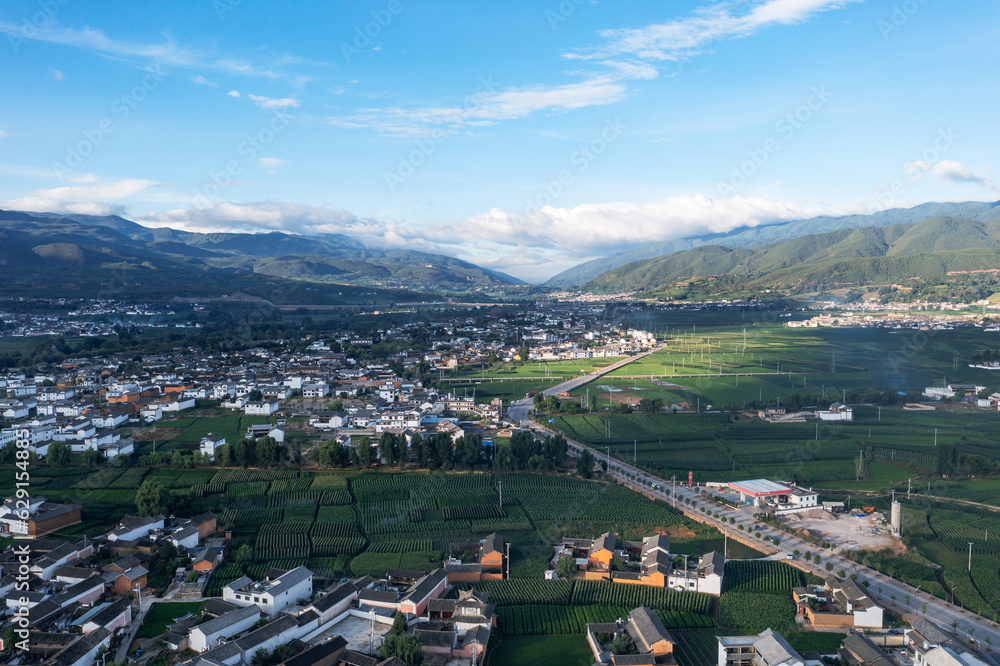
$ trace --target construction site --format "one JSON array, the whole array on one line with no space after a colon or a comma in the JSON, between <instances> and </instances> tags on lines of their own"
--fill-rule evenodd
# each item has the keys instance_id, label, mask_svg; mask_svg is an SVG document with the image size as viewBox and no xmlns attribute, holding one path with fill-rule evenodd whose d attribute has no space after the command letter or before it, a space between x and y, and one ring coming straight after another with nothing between
<instances>
[{"instance_id":1,"label":"construction site","mask_svg":"<svg viewBox=\"0 0 1000 666\"><path fill-rule=\"evenodd\" d=\"M810 537L831 543L838 549L855 550L877 550L885 548L902 552L905 548L901 538L902 510L899 503L893 502L889 517L870 506L857 507L848 512L836 512L820 508L788 515L780 518L783 524L799 533L808 534Z\"/></svg>"}]
</instances>

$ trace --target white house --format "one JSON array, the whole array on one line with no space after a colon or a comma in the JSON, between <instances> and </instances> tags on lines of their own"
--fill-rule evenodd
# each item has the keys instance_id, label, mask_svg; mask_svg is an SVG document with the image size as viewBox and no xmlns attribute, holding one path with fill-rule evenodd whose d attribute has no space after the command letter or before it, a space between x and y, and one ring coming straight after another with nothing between
<instances>
[{"instance_id":1,"label":"white house","mask_svg":"<svg viewBox=\"0 0 1000 666\"><path fill-rule=\"evenodd\" d=\"M839 402L834 402L828 410L816 411L815 414L821 421L853 421L853 409Z\"/></svg>"},{"instance_id":2,"label":"white house","mask_svg":"<svg viewBox=\"0 0 1000 666\"><path fill-rule=\"evenodd\" d=\"M143 407L140 414L145 421L151 423L162 419L163 415L162 407L160 403L150 403Z\"/></svg>"},{"instance_id":3,"label":"white house","mask_svg":"<svg viewBox=\"0 0 1000 666\"><path fill-rule=\"evenodd\" d=\"M210 460L214 461L215 457L216 449L221 446L225 445L227 441L225 436L214 436L210 433L206 437L201 440L199 448L200 452L209 456Z\"/></svg>"},{"instance_id":4,"label":"white house","mask_svg":"<svg viewBox=\"0 0 1000 666\"><path fill-rule=\"evenodd\" d=\"M134 451L134 438L129 437L109 443L100 445L97 449L104 454L107 459L113 459L119 455L131 455Z\"/></svg>"},{"instance_id":5,"label":"white house","mask_svg":"<svg viewBox=\"0 0 1000 666\"><path fill-rule=\"evenodd\" d=\"M2 400L0 403L0 418L11 420L23 419L29 416L30 410L25 404L20 401L14 400Z\"/></svg>"},{"instance_id":6,"label":"white house","mask_svg":"<svg viewBox=\"0 0 1000 666\"><path fill-rule=\"evenodd\" d=\"M247 630L262 617L260 610L256 605L250 605L226 613L192 628L189 634L189 648L197 652L205 652L218 646L222 639L228 639Z\"/></svg>"},{"instance_id":7,"label":"white house","mask_svg":"<svg viewBox=\"0 0 1000 666\"><path fill-rule=\"evenodd\" d=\"M164 528L164 516L158 515L151 517L145 517L127 516L123 517L117 528L108 533L107 540L114 541L133 541L149 535L152 531Z\"/></svg>"},{"instance_id":8,"label":"white house","mask_svg":"<svg viewBox=\"0 0 1000 666\"><path fill-rule=\"evenodd\" d=\"M245 575L223 587L223 600L241 606L257 605L266 614L272 617L289 604L294 604L300 598L311 598L313 575L308 568L300 566L285 573L277 578L256 582Z\"/></svg>"},{"instance_id":9,"label":"white house","mask_svg":"<svg viewBox=\"0 0 1000 666\"><path fill-rule=\"evenodd\" d=\"M329 394L329 385L325 382L320 381L318 382L313 382L302 385L302 391L303 397L316 399L321 398L326 398Z\"/></svg>"},{"instance_id":10,"label":"white house","mask_svg":"<svg viewBox=\"0 0 1000 666\"><path fill-rule=\"evenodd\" d=\"M278 411L280 404L278 401L250 401L245 404L244 408L244 414L249 415L254 415L269 416Z\"/></svg>"},{"instance_id":11,"label":"white house","mask_svg":"<svg viewBox=\"0 0 1000 666\"><path fill-rule=\"evenodd\" d=\"M177 412L188 409L193 408L196 401L194 397L186 397L181 394L175 394L176 397L172 400L162 404L162 408L163 412Z\"/></svg>"}]
</instances>

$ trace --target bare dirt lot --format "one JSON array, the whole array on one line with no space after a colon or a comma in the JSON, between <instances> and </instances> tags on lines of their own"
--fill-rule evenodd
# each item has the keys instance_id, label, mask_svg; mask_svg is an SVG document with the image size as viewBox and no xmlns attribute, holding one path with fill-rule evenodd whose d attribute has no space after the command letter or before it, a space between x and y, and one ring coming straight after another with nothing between
<instances>
[{"instance_id":1,"label":"bare dirt lot","mask_svg":"<svg viewBox=\"0 0 1000 666\"><path fill-rule=\"evenodd\" d=\"M900 539L888 533L888 526L883 520L883 514L876 513L863 517L857 517L846 514L836 515L817 509L812 511L786 516L781 519L787 526L797 531L804 530L815 537L835 543L838 549L853 550L857 549L874 550L885 548L901 551L905 549Z\"/></svg>"}]
</instances>

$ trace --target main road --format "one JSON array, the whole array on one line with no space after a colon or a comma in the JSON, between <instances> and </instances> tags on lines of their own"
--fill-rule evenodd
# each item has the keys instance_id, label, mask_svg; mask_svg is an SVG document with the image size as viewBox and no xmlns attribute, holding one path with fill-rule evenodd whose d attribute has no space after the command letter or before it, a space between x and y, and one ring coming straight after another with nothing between
<instances>
[{"instance_id":1,"label":"main road","mask_svg":"<svg viewBox=\"0 0 1000 666\"><path fill-rule=\"evenodd\" d=\"M570 454L576 456L585 449L590 450L597 461L608 460L610 474L618 481L651 497L669 502L679 510L734 537L760 533L759 547L772 553L772 557L785 558L796 550L820 555L820 563L793 556L796 565L819 575L846 573L855 575L859 585L867 584L868 591L881 605L915 620L923 617L954 633L957 638L981 650L984 643L1000 645L1000 635L996 623L853 561L839 553L820 549L814 544L755 520L750 510L719 503L700 494L701 489L677 485L611 456L607 448L603 451L567 438ZM659 350L662 346L629 358L595 372L562 383L544 390L543 395L553 395L578 388L612 371ZM557 433L534 422L528 416L533 404L532 399L526 398L513 404L509 411L510 419L525 427L551 436ZM775 545L767 538L779 540Z\"/></svg>"}]
</instances>

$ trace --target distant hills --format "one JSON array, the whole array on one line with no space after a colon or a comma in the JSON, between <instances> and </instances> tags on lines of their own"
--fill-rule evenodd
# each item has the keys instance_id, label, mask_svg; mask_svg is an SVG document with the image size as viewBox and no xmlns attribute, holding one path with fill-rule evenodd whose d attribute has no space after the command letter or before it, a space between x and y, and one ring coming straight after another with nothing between
<instances>
[{"instance_id":1,"label":"distant hills","mask_svg":"<svg viewBox=\"0 0 1000 666\"><path fill-rule=\"evenodd\" d=\"M868 215L854 215L838 217L823 216L802 220L738 229L725 234L713 234L648 244L609 256L589 261L568 269L548 280L544 285L559 288L566 288L584 285L603 273L630 263L707 245L714 245L730 248L752 248L809 234L818 234L843 229L865 227L878 227L919 222L935 217L952 217L983 221L1000 217L1000 202L966 202L962 203L928 203L907 209L891 209Z\"/></svg>"},{"instance_id":2,"label":"distant hills","mask_svg":"<svg viewBox=\"0 0 1000 666\"><path fill-rule=\"evenodd\" d=\"M945 280L950 273L1000 270L1000 219L981 220L939 216L916 223L841 229L825 233L799 236L790 240L753 247L736 248L719 245L708 245L623 265L598 276L588 282L583 289L598 292L663 290L699 278L709 278L715 293L745 293L770 289L785 293L870 285L912 285L924 282Z\"/></svg>"},{"instance_id":3,"label":"distant hills","mask_svg":"<svg viewBox=\"0 0 1000 666\"><path fill-rule=\"evenodd\" d=\"M195 233L166 228L148 228L121 217L0 211L0 269L45 269L50 272L125 269L138 272L167 272L187 275L208 274L256 275L311 282L440 293L496 290L523 284L513 277L447 256L415 251L370 249L345 235L304 236L280 232L260 233Z\"/></svg>"}]
</instances>

